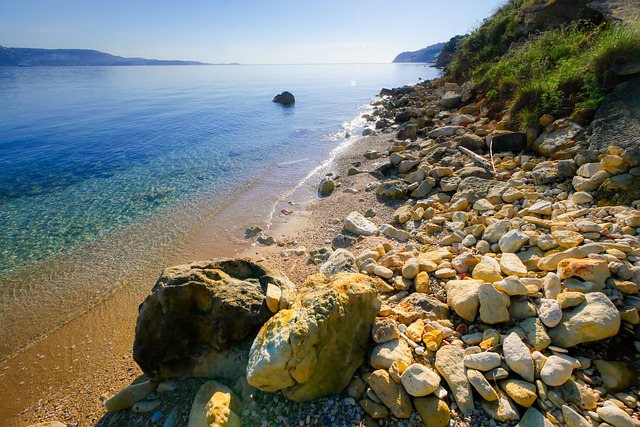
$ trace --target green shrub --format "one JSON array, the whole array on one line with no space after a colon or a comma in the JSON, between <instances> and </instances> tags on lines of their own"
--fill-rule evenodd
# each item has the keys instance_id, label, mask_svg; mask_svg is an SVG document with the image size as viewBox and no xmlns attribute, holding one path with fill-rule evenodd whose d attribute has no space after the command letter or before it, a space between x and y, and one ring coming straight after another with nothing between
<instances>
[{"instance_id":1,"label":"green shrub","mask_svg":"<svg viewBox=\"0 0 640 427\"><path fill-rule=\"evenodd\" d=\"M497 10L474 31L460 42L449 69L449 75L457 80L470 78L480 92L484 92L490 101L502 101L523 128L535 125L543 113L567 115L575 108L597 108L606 95L610 79L610 70L640 57L640 24L631 25L617 24L599 26L586 22L574 23L564 27L534 34L524 34L517 21L517 11L522 8L550 2L553 0L511 0ZM525 36L529 37L523 42L519 41ZM519 43L512 49L512 42Z\"/></svg>"},{"instance_id":2,"label":"green shrub","mask_svg":"<svg viewBox=\"0 0 640 427\"><path fill-rule=\"evenodd\" d=\"M586 25L573 24L566 27L552 30L533 36L493 62L487 61L469 69L472 80L484 93L492 92L492 99L500 99L508 105L513 116L517 118L522 128L529 126L543 114L558 114L565 109L569 111L574 108L596 108L602 101L606 93L607 73L610 68L640 57L640 28L621 25L595 27Z\"/></svg>"}]
</instances>

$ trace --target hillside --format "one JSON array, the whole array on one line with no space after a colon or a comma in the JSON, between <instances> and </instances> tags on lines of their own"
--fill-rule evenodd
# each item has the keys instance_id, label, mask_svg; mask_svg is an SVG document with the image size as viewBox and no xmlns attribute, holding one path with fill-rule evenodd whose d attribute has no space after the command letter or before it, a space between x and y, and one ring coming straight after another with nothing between
<instances>
[{"instance_id":1,"label":"hillside","mask_svg":"<svg viewBox=\"0 0 640 427\"><path fill-rule=\"evenodd\" d=\"M457 48L448 67L447 78L452 81L467 83L484 103L490 103L492 111L506 111L504 126L525 131L537 127L541 116L550 115L557 118L568 117L581 124L588 124L607 95L617 84L638 74L640 55L640 6L634 1L616 0L616 10L603 2L591 2L587 0L559 0L547 2L539 0L511 0L499 9L472 33L457 43Z\"/></svg>"},{"instance_id":2,"label":"hillside","mask_svg":"<svg viewBox=\"0 0 640 427\"><path fill-rule=\"evenodd\" d=\"M409 51L400 53L392 62L395 63L430 63L435 62L446 43L444 42L431 45L417 51Z\"/></svg>"},{"instance_id":3,"label":"hillside","mask_svg":"<svg viewBox=\"0 0 640 427\"><path fill-rule=\"evenodd\" d=\"M50 66L137 66L160 65L209 65L200 62L192 61L168 60L161 60L138 58L126 58L105 53L93 50L79 49L45 49L23 48L11 48L0 46L0 66L11 67Z\"/></svg>"}]
</instances>

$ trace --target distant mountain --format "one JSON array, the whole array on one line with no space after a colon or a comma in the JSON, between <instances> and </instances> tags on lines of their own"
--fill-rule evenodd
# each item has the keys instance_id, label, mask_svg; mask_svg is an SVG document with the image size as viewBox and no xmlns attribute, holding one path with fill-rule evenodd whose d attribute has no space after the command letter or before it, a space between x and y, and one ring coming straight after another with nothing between
<instances>
[{"instance_id":1,"label":"distant mountain","mask_svg":"<svg viewBox=\"0 0 640 427\"><path fill-rule=\"evenodd\" d=\"M412 51L403 52L396 56L396 58L391 62L396 63L431 63L435 61L440 53L446 42L442 42L432 45L428 46L420 50L411 52Z\"/></svg>"},{"instance_id":2,"label":"distant mountain","mask_svg":"<svg viewBox=\"0 0 640 427\"><path fill-rule=\"evenodd\" d=\"M45 49L23 48L9 48L0 46L0 66L13 67L54 66L127 66L170 65L210 65L204 63L193 61L165 60L161 60L138 58L126 58L112 55L94 50L78 49Z\"/></svg>"}]
</instances>

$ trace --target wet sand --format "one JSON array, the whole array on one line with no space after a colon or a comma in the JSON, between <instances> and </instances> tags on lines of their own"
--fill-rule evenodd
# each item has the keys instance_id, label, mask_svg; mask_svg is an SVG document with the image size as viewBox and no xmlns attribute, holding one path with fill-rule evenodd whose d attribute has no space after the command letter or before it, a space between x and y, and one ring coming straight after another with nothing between
<instances>
[{"instance_id":1,"label":"wet sand","mask_svg":"<svg viewBox=\"0 0 640 427\"><path fill-rule=\"evenodd\" d=\"M307 275L317 272L318 267L309 262L306 255L281 255L288 249L317 247L326 245L325 240L336 234L331 219L343 217L358 206L353 206L353 194L343 200L343 188L339 188L328 198L318 199L315 190L319 179L328 171L345 173L353 159L361 160L366 147L382 150L388 146L388 137L358 138L355 143L339 153L337 159L318 170L292 192L275 203L255 205L269 185L269 180L258 182L241 193L222 209L206 213L185 235L167 237L166 242L159 242L162 249L146 257L146 261L110 290L92 307L75 315L68 321L0 363L0 418L6 426L25 426L35 422L57 420L71 425L94 426L104 414L102 401L128 385L141 373L131 356L138 307L150 290L164 267L213 257L240 256L259 260L287 274L294 283L300 284ZM252 245L242 239L245 229L251 225L272 226L265 233L275 237L279 244L268 247ZM373 194L363 192L359 204L374 206L366 201ZM374 180L368 173L353 177L354 181ZM287 215L281 213L285 209L293 210Z\"/></svg>"}]
</instances>

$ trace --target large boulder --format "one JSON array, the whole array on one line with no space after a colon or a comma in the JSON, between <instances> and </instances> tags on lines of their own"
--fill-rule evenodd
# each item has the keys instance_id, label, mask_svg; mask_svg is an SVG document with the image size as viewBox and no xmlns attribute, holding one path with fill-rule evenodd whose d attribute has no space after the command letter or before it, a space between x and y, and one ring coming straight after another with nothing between
<instances>
[{"instance_id":1,"label":"large boulder","mask_svg":"<svg viewBox=\"0 0 640 427\"><path fill-rule=\"evenodd\" d=\"M552 123L545 128L543 133L533 142L533 151L545 157L556 159L565 159L574 158L581 148L580 144L585 132L583 127L567 119L560 119Z\"/></svg>"},{"instance_id":2,"label":"large boulder","mask_svg":"<svg viewBox=\"0 0 640 427\"><path fill-rule=\"evenodd\" d=\"M485 179L473 176L463 178L458 187L455 199L461 197L466 198L470 204L482 198L486 198L489 196L490 192L499 194L503 193L506 188L506 183L489 179Z\"/></svg>"},{"instance_id":3,"label":"large boulder","mask_svg":"<svg viewBox=\"0 0 640 427\"><path fill-rule=\"evenodd\" d=\"M640 199L640 177L634 176L625 172L624 174L616 175L605 180L594 194L599 206L614 206L619 205L626 206L630 206L633 201Z\"/></svg>"},{"instance_id":4,"label":"large boulder","mask_svg":"<svg viewBox=\"0 0 640 427\"><path fill-rule=\"evenodd\" d=\"M598 111L592 124L593 131L589 148L604 154L612 144L624 149L637 147L640 142L640 77L617 86L613 92L607 96Z\"/></svg>"},{"instance_id":5,"label":"large boulder","mask_svg":"<svg viewBox=\"0 0 640 427\"><path fill-rule=\"evenodd\" d=\"M616 307L603 292L590 292L585 295L585 300L579 305L568 310L564 310L561 322L555 327L548 330L548 333L551 338L554 345L562 347L572 347L579 344L589 342L596 341L614 336L618 333L620 326L621 320L619 312Z\"/></svg>"},{"instance_id":6,"label":"large boulder","mask_svg":"<svg viewBox=\"0 0 640 427\"><path fill-rule=\"evenodd\" d=\"M290 106L294 104L295 103L295 99L294 95L287 91L284 91L273 98L272 102L282 104L280 105L286 106Z\"/></svg>"},{"instance_id":7,"label":"large boulder","mask_svg":"<svg viewBox=\"0 0 640 427\"><path fill-rule=\"evenodd\" d=\"M494 153L511 151L516 153L526 149L526 134L521 132L499 131L495 131L494 133L487 136L487 145L491 148Z\"/></svg>"},{"instance_id":8,"label":"large boulder","mask_svg":"<svg viewBox=\"0 0 640 427\"><path fill-rule=\"evenodd\" d=\"M375 278L360 274L340 273L330 277L320 274L310 276L300 288L298 297L290 309L281 310L262 327L251 348L247 370L247 380L249 384L264 391L282 391L287 398L300 402L339 393L349 384L355 371L364 361L372 326L381 304L377 297Z\"/></svg>"},{"instance_id":9,"label":"large boulder","mask_svg":"<svg viewBox=\"0 0 640 427\"><path fill-rule=\"evenodd\" d=\"M273 314L267 304L267 289L274 286L280 290L279 309L287 308L295 296L295 288L287 278L247 259L213 259L169 268L164 270L151 292L140 307L133 349L133 357L145 373L154 379L179 376L220 377L234 379L244 375L250 345L260 328Z\"/></svg>"}]
</instances>

